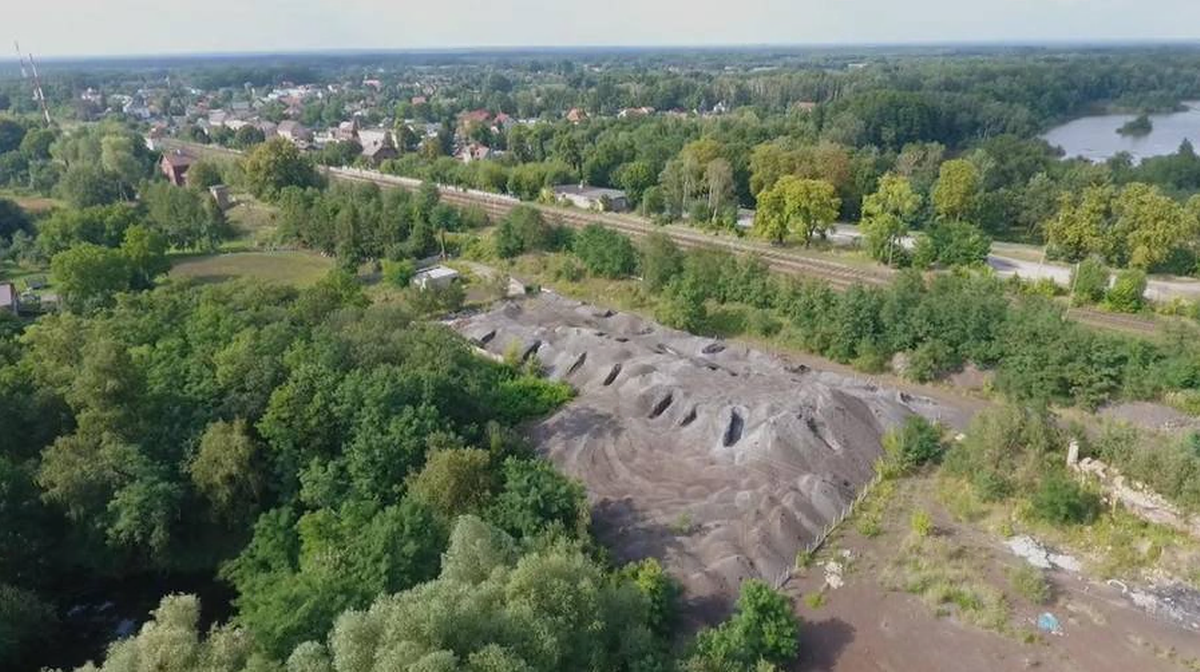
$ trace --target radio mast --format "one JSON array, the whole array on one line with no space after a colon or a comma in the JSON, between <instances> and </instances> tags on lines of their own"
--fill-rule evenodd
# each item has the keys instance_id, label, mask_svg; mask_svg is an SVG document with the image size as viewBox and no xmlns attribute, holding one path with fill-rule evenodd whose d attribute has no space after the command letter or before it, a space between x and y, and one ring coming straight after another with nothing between
<instances>
[{"instance_id":1,"label":"radio mast","mask_svg":"<svg viewBox=\"0 0 1200 672\"><path fill-rule=\"evenodd\" d=\"M39 103L46 126L51 126L51 119L35 61L32 54L28 55L29 70L32 74L33 94L34 99ZM26 70L25 58L22 54L18 42L14 39L14 46L18 57L22 78L28 80L30 77Z\"/></svg>"}]
</instances>

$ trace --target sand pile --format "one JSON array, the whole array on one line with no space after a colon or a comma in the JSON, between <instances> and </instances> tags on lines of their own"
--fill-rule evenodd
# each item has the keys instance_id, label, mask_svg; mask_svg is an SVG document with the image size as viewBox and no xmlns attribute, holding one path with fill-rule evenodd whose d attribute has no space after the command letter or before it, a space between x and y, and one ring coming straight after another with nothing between
<instances>
[{"instance_id":1,"label":"sand pile","mask_svg":"<svg viewBox=\"0 0 1200 672\"><path fill-rule=\"evenodd\" d=\"M550 294L457 321L455 328L491 353L502 354L515 347L522 356L538 358L550 377L566 380L580 391L577 401L531 429L533 442L564 471L584 482L593 501L597 534L622 561L652 556L662 559L694 596L732 593L744 577L776 580L792 567L797 552L848 505L862 485L872 478L883 432L914 412L935 417L939 410L932 401L878 388L867 382L787 364L764 353L671 330L631 315L604 310Z\"/></svg>"}]
</instances>

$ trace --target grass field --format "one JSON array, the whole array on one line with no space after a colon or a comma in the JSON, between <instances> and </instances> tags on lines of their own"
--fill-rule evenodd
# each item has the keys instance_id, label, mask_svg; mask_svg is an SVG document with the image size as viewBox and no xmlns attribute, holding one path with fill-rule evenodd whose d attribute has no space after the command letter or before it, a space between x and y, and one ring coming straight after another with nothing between
<instances>
[{"instance_id":1,"label":"grass field","mask_svg":"<svg viewBox=\"0 0 1200 672\"><path fill-rule=\"evenodd\" d=\"M21 207L31 214L38 215L56 207L64 206L63 202L57 199L6 189L0 189L0 198L5 198L15 202Z\"/></svg>"},{"instance_id":2,"label":"grass field","mask_svg":"<svg viewBox=\"0 0 1200 672\"><path fill-rule=\"evenodd\" d=\"M204 282L215 282L246 277L300 287L308 286L319 280L334 264L333 260L313 253L291 251L275 252L246 252L193 257L181 257L173 265L169 276L179 278L192 278Z\"/></svg>"},{"instance_id":3,"label":"grass field","mask_svg":"<svg viewBox=\"0 0 1200 672\"><path fill-rule=\"evenodd\" d=\"M224 247L235 249L268 244L273 240L276 226L275 221L276 209L260 202L245 194L236 194L236 204L227 211L226 215L235 232L235 237L225 243Z\"/></svg>"}]
</instances>

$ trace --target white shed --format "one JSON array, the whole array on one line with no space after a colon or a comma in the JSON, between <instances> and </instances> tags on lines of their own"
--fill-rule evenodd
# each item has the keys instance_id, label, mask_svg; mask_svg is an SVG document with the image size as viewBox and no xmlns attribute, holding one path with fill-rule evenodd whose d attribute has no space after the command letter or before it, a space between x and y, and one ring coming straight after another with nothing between
<instances>
[{"instance_id":1,"label":"white shed","mask_svg":"<svg viewBox=\"0 0 1200 672\"><path fill-rule=\"evenodd\" d=\"M447 287L457 279L460 274L455 270L444 266L438 265L420 271L415 274L412 281L413 286L417 287L422 290Z\"/></svg>"}]
</instances>

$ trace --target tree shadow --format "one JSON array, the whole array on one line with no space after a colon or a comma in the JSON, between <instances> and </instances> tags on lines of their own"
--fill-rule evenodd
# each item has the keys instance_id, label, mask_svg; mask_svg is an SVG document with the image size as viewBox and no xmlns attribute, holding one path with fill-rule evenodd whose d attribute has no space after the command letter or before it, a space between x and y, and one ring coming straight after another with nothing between
<instances>
[{"instance_id":1,"label":"tree shadow","mask_svg":"<svg viewBox=\"0 0 1200 672\"><path fill-rule=\"evenodd\" d=\"M800 659L793 669L800 671L815 671L832 669L848 645L854 641L856 630L852 625L838 618L832 618L822 621L806 621L801 624L799 641Z\"/></svg>"}]
</instances>

